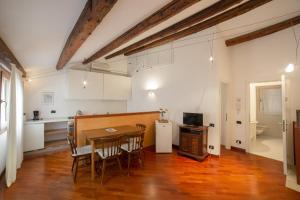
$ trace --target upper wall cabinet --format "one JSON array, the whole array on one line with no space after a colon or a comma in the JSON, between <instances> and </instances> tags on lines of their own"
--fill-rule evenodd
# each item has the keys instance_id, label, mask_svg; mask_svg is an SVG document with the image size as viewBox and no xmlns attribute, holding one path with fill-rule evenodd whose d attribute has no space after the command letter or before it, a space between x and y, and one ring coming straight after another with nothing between
<instances>
[{"instance_id":1,"label":"upper wall cabinet","mask_svg":"<svg viewBox=\"0 0 300 200\"><path fill-rule=\"evenodd\" d=\"M108 74L104 74L104 95L104 99L111 100L126 100L130 99L131 95L131 78L129 77L114 75Z\"/></svg>"},{"instance_id":2,"label":"upper wall cabinet","mask_svg":"<svg viewBox=\"0 0 300 200\"><path fill-rule=\"evenodd\" d=\"M90 99L88 100L102 99L103 97L103 74L101 73L88 72L84 71L74 70L68 70L66 78L68 91L67 89L67 98L70 99Z\"/></svg>"}]
</instances>

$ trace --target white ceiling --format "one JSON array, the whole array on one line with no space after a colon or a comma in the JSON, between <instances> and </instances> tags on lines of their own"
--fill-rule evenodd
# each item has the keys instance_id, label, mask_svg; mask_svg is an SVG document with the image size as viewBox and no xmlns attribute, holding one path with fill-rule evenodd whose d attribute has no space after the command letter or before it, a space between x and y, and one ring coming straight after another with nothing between
<instances>
[{"instance_id":1,"label":"white ceiling","mask_svg":"<svg viewBox=\"0 0 300 200\"><path fill-rule=\"evenodd\" d=\"M38 68L55 68L57 62L60 54L65 43L87 0L0 0L0 35L24 67L28 71ZM172 0L119 0L102 22L94 31L72 58L70 62L73 63L81 62L99 49L124 32ZM300 0L275 0L255 10L224 23L218 27L222 30L240 26L245 24L249 24L300 10ZM218 1L216 0L203 0L157 26L142 34L121 47L121 48L162 29ZM258 27L262 27L284 19L289 18L293 15L299 15L300 12L285 16L241 29L235 29L233 33L240 33L246 31L252 30ZM232 35L233 32L224 32L224 35Z\"/></svg>"}]
</instances>

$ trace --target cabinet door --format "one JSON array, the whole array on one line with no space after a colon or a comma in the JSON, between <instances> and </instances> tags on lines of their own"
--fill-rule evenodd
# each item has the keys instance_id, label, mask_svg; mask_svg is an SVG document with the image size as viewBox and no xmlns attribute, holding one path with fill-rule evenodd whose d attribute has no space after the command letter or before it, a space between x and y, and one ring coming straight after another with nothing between
<instances>
[{"instance_id":1,"label":"cabinet door","mask_svg":"<svg viewBox=\"0 0 300 200\"><path fill-rule=\"evenodd\" d=\"M181 133L180 136L180 150L183 151L187 152L191 152L191 136L190 138L189 134Z\"/></svg>"},{"instance_id":2,"label":"cabinet door","mask_svg":"<svg viewBox=\"0 0 300 200\"><path fill-rule=\"evenodd\" d=\"M192 135L191 138L191 153L196 155L200 155L201 154L201 150L202 144L201 146L199 139L200 141L199 135Z\"/></svg>"},{"instance_id":3,"label":"cabinet door","mask_svg":"<svg viewBox=\"0 0 300 200\"><path fill-rule=\"evenodd\" d=\"M202 146L202 153L203 155L207 153L207 142L208 136L207 131L204 131L201 138L203 139L201 140Z\"/></svg>"},{"instance_id":4,"label":"cabinet door","mask_svg":"<svg viewBox=\"0 0 300 200\"><path fill-rule=\"evenodd\" d=\"M101 73L90 72L75 70L71 70L67 72L67 83L68 87L67 96L68 99L92 99L90 100L101 99L103 96L103 74ZM85 82L86 84L83 83Z\"/></svg>"},{"instance_id":5,"label":"cabinet door","mask_svg":"<svg viewBox=\"0 0 300 200\"><path fill-rule=\"evenodd\" d=\"M131 95L131 78L129 77L114 75L108 74L104 74L104 99L111 100L126 100L130 99Z\"/></svg>"},{"instance_id":6,"label":"cabinet door","mask_svg":"<svg viewBox=\"0 0 300 200\"><path fill-rule=\"evenodd\" d=\"M24 129L24 133L23 150L24 152L41 149L45 148L44 147L44 124L42 123L38 124L25 124Z\"/></svg>"},{"instance_id":7,"label":"cabinet door","mask_svg":"<svg viewBox=\"0 0 300 200\"><path fill-rule=\"evenodd\" d=\"M167 124L161 123L156 123L156 152L159 153L171 153L172 151L172 124L166 123Z\"/></svg>"}]
</instances>

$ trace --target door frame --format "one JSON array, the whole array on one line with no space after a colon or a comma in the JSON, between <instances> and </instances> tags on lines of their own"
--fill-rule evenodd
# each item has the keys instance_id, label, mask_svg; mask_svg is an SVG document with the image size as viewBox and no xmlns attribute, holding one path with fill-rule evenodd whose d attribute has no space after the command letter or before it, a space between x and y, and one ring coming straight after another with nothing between
<instances>
[{"instance_id":1,"label":"door frame","mask_svg":"<svg viewBox=\"0 0 300 200\"><path fill-rule=\"evenodd\" d=\"M230 115L230 99L229 88L229 84L225 82L221 82L220 85L220 117L219 115L220 123L220 147L222 144L222 136L223 136L222 132L223 132L222 128L223 104L223 84L225 87L225 93L226 91L225 99L226 97L225 104L226 115L225 133L225 147L226 149L230 149L231 145L231 141L230 126L230 119L229 121Z\"/></svg>"},{"instance_id":2,"label":"door frame","mask_svg":"<svg viewBox=\"0 0 300 200\"><path fill-rule=\"evenodd\" d=\"M286 86L282 84L286 84L285 83L283 80L284 75L282 75L280 80L273 81L255 82L247 82L246 87L246 120L245 124L246 134L246 152L251 153L250 151L251 141L251 115L250 111L251 107L250 102L251 95L250 94L252 85L253 86L255 87L255 96L256 94L256 87L261 86L270 86L279 85L281 86L282 94L282 99L285 99L286 97L286 91L285 92L282 90L285 90ZM286 174L287 172L287 149L286 145L283 145L283 173ZM282 106L282 117L284 112L286 113L286 109L285 106ZM286 135L283 134L282 137L286 144ZM284 105L284 102L282 102L283 104L281 105Z\"/></svg>"}]
</instances>

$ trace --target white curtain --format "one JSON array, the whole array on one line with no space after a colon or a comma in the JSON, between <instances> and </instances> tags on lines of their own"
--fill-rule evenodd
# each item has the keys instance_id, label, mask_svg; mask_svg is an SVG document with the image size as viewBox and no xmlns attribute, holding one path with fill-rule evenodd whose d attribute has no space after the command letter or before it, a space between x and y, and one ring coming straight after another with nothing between
<instances>
[{"instance_id":1,"label":"white curtain","mask_svg":"<svg viewBox=\"0 0 300 200\"><path fill-rule=\"evenodd\" d=\"M8 124L7 145L7 149L6 172L6 184L8 188L11 184L15 182L16 179L17 169L21 167L21 165L23 158L23 88L22 73L12 64L11 78L10 87L10 98L8 106L9 106L9 120Z\"/></svg>"}]
</instances>

